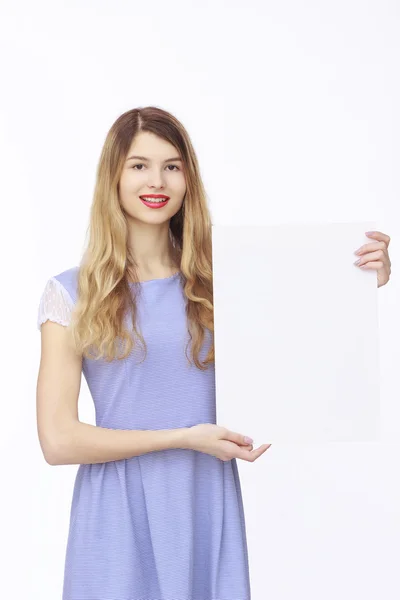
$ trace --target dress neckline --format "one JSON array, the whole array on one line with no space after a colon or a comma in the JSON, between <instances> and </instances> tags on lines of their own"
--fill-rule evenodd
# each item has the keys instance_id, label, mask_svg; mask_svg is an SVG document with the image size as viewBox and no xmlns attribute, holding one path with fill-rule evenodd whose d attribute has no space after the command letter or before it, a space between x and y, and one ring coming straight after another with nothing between
<instances>
[{"instance_id":1,"label":"dress neckline","mask_svg":"<svg viewBox=\"0 0 400 600\"><path fill-rule=\"evenodd\" d=\"M158 278L147 280L135 282L127 282L132 286L138 283L139 284L141 285L154 282L162 282L176 278L181 274L180 270L175 273L167 277L162 278Z\"/></svg>"}]
</instances>

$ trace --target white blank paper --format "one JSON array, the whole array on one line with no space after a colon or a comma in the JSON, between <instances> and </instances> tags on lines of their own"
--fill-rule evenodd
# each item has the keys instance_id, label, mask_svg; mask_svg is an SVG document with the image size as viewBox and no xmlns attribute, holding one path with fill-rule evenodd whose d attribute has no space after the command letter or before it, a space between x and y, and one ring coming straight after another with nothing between
<instances>
[{"instance_id":1,"label":"white blank paper","mask_svg":"<svg viewBox=\"0 0 400 600\"><path fill-rule=\"evenodd\" d=\"M358 257L353 252L362 245L373 242L364 232L376 229L373 223L347 223L343 224L328 224L261 226L214 225L212 229L217 423L254 438L255 446L276 441L303 443L327 441L378 441L379 435L379 350L376 271L362 270L353 264Z\"/></svg>"}]
</instances>

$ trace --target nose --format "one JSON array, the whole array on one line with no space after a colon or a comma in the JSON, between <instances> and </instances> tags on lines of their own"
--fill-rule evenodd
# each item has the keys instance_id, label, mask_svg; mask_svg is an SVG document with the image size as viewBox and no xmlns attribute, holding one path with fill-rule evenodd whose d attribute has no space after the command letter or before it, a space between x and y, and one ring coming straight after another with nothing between
<instances>
[{"instance_id":1,"label":"nose","mask_svg":"<svg viewBox=\"0 0 400 600\"><path fill-rule=\"evenodd\" d=\"M153 170L149 169L148 183L149 187L154 188L160 188L164 187L163 182L163 177L161 173L156 169Z\"/></svg>"}]
</instances>

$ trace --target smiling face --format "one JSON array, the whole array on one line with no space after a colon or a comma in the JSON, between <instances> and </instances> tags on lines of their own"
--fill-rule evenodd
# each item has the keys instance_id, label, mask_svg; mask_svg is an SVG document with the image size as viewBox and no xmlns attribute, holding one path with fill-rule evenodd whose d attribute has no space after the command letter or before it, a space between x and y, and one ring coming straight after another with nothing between
<instances>
[{"instance_id":1,"label":"smiling face","mask_svg":"<svg viewBox=\"0 0 400 600\"><path fill-rule=\"evenodd\" d=\"M165 140L150 132L139 132L131 145L124 165L119 184L119 194L121 205L129 217L137 221L149 224L160 224L170 220L181 208L186 190L186 184L183 169L183 163L179 158L179 153L174 146ZM169 198L167 202L160 205L154 205L148 206L141 201L140 195L157 195L165 195Z\"/></svg>"}]
</instances>

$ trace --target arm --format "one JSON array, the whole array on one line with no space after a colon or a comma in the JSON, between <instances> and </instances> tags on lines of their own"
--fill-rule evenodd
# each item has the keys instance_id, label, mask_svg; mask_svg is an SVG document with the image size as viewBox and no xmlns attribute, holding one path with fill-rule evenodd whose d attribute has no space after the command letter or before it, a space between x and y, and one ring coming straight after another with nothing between
<instances>
[{"instance_id":1,"label":"arm","mask_svg":"<svg viewBox=\"0 0 400 600\"><path fill-rule=\"evenodd\" d=\"M129 458L150 452L167 449L184 448L186 428L165 430L116 430L104 428L76 421L70 424L69 428L59 433L57 441L53 447L53 451L48 457L47 462L52 465L73 464L88 464L109 462Z\"/></svg>"},{"instance_id":2,"label":"arm","mask_svg":"<svg viewBox=\"0 0 400 600\"><path fill-rule=\"evenodd\" d=\"M52 277L47 282L40 300L38 314L38 328L41 332L41 355L36 393L38 435L43 455L50 465L97 463L115 461L154 451L165 449L186 447L186 434L189 428L150 431L134 430L118 430L103 428L80 422L78 416L78 400L81 382L82 364L82 357L77 355L72 343L68 326L71 320L74 303L68 291L57 279Z\"/></svg>"},{"instance_id":3,"label":"arm","mask_svg":"<svg viewBox=\"0 0 400 600\"><path fill-rule=\"evenodd\" d=\"M100 427L80 422L78 418L78 399L80 390L82 365L81 357L77 356L69 340L69 331L62 325L49 320L41 325L41 358L37 386L37 421L40 444L46 461L51 465L102 463L119 460L158 450L186 447L186 435L188 428L164 430L117 430Z\"/></svg>"}]
</instances>

